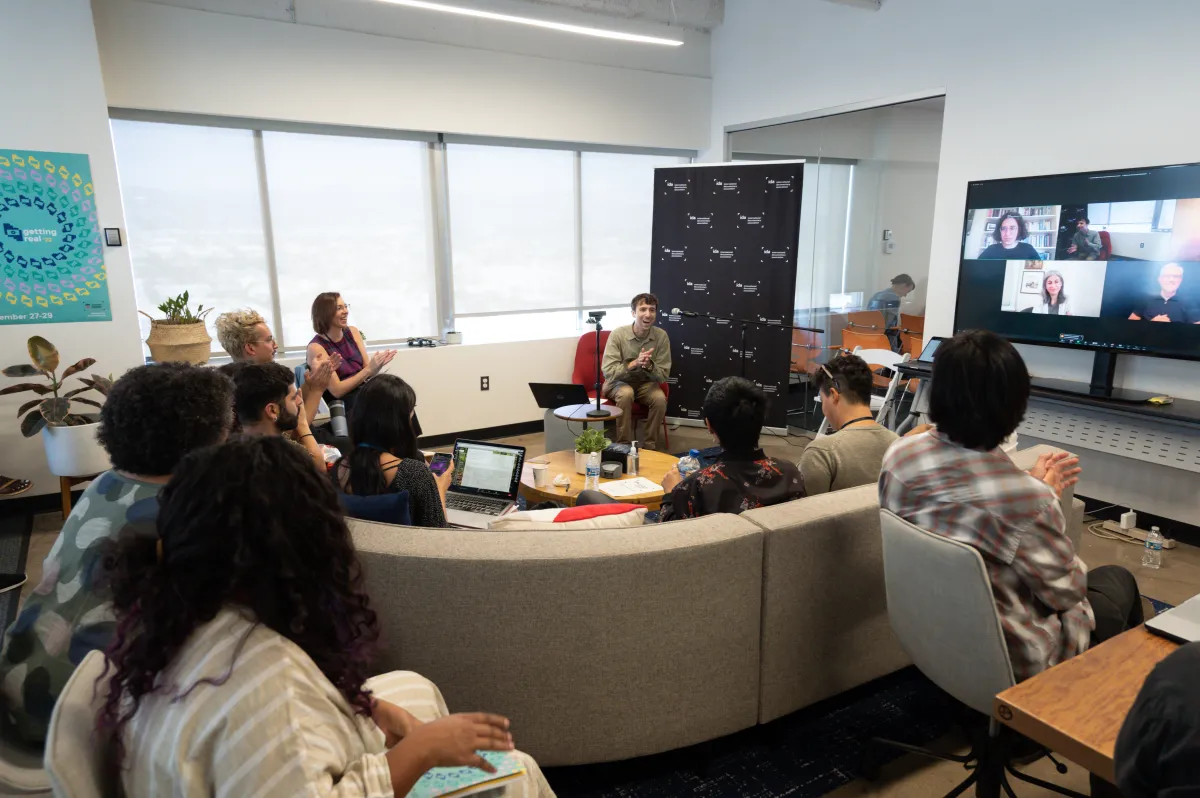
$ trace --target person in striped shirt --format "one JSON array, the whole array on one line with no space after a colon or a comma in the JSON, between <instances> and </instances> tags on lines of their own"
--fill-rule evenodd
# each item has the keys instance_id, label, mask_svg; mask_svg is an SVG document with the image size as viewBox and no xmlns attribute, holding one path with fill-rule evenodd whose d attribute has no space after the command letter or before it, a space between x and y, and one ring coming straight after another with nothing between
<instances>
[{"instance_id":1,"label":"person in striped shirt","mask_svg":"<svg viewBox=\"0 0 1200 798\"><path fill-rule=\"evenodd\" d=\"M114 742L126 796L205 795L253 798L287 795L385 798L405 795L425 772L435 766L470 766L493 770L477 751L512 751L513 741L507 718L483 713L448 715L436 687L415 674L398 672L367 680L366 671L378 632L377 617L362 589L361 570L331 482L317 474L302 452L279 437L253 437L194 452L184 459L161 494L157 541L131 540L119 545L112 576L113 606L119 623L102 684L99 730ZM527 773L505 787L505 796L553 796L533 760L519 753Z\"/></svg>"},{"instance_id":2,"label":"person in striped shirt","mask_svg":"<svg viewBox=\"0 0 1200 798\"><path fill-rule=\"evenodd\" d=\"M878 487L881 507L928 531L971 545L981 552L991 583L1016 680L1026 679L1144 621L1135 577L1120 566L1106 566L1087 571L1066 533L1066 518L1060 503L1061 492L1079 479L1078 459L1064 453L1042 457L1030 472L1021 471L998 446L1017 429L1025 413L1030 391L1030 374L1012 344L987 331L965 331L941 345L934 358L930 413L936 429L896 442L885 456Z\"/></svg>"}]
</instances>

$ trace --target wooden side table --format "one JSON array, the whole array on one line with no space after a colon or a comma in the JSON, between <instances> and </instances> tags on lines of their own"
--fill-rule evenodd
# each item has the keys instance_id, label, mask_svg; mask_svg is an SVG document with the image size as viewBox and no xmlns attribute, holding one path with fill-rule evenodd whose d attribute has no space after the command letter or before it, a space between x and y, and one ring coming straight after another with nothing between
<instances>
[{"instance_id":1,"label":"wooden side table","mask_svg":"<svg viewBox=\"0 0 1200 798\"><path fill-rule=\"evenodd\" d=\"M73 487L94 480L100 474L95 474L87 476L66 476L60 477L60 487L62 507L62 511L64 522L70 514L72 507L72 500L71 493Z\"/></svg>"},{"instance_id":2,"label":"wooden side table","mask_svg":"<svg viewBox=\"0 0 1200 798\"><path fill-rule=\"evenodd\" d=\"M531 460L538 462L546 462L549 482L545 487L537 487L534 483L531 461L526 461L522 471L520 493L530 505L545 501L555 501L571 507L575 505L578 495L583 489L585 477L576 473L575 466L574 449L546 454ZM679 458L652 450L642 450L639 454L639 475L659 486L667 472L676 467ZM654 492L621 498L621 502L643 505L650 510L660 510L664 495L661 488ZM556 487L552 481L560 473L566 475L571 481L567 488ZM616 481L600 478L601 485ZM619 479L630 479L628 475Z\"/></svg>"}]
</instances>

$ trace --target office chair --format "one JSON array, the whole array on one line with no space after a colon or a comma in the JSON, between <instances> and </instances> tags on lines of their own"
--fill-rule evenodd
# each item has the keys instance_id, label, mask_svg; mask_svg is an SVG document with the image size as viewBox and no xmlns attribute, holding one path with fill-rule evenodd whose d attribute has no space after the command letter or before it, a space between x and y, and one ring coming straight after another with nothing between
<instances>
[{"instance_id":1,"label":"office chair","mask_svg":"<svg viewBox=\"0 0 1200 798\"><path fill-rule=\"evenodd\" d=\"M967 756L937 754L929 750L876 737L869 742L864 775L870 779L877 774L875 746L884 746L973 767L969 776L945 797L956 798L978 781L1014 796L1007 775L1071 798L1088 798L1082 794L1016 771L1008 757L1016 734L990 716L995 696L1016 683L988 575L981 554L970 546L923 530L887 510L881 510L884 572L889 620L903 648L923 674L955 699L989 718L988 732L974 740ZM1068 770L1043 748L1039 753L1050 757L1061 774Z\"/></svg>"}]
</instances>

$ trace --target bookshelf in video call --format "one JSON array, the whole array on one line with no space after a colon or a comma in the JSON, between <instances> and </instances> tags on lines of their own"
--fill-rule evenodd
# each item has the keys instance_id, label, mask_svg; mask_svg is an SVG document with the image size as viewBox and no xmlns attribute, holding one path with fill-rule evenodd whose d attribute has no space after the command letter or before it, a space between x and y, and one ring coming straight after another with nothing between
<instances>
[{"instance_id":1,"label":"bookshelf in video call","mask_svg":"<svg viewBox=\"0 0 1200 798\"><path fill-rule=\"evenodd\" d=\"M992 235L1000 217L1006 213L1013 212L1020 214L1025 221L1028 235L1024 240L1035 248L1043 260L1052 260L1056 251L1058 230L1058 219L1061 206L1023 206L1019 207L989 209L986 216L981 213L972 213L968 235L977 255L994 242Z\"/></svg>"}]
</instances>

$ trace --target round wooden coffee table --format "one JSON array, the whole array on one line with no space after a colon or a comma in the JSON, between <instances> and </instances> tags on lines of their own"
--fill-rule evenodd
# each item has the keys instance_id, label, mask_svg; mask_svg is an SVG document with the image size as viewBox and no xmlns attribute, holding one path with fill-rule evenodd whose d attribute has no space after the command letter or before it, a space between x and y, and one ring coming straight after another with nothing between
<instances>
[{"instance_id":1,"label":"round wooden coffee table","mask_svg":"<svg viewBox=\"0 0 1200 798\"><path fill-rule=\"evenodd\" d=\"M575 468L574 449L547 454L527 460L523 468L520 485L520 493L529 505L545 501L556 501L568 506L574 506L578 495L583 489L585 477L577 473ZM667 472L676 467L679 458L651 450L639 450L639 475L659 486ZM644 505L652 511L661 508L664 493L660 488L653 492L620 498L621 502ZM539 488L534 485L532 465L535 461L548 463L548 485ZM560 473L571 479L568 488L555 487L552 480ZM601 485L617 481L600 478ZM624 475L621 479L631 478Z\"/></svg>"}]
</instances>

